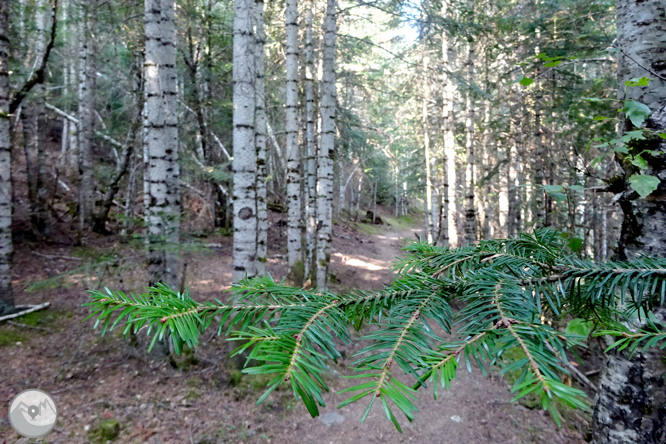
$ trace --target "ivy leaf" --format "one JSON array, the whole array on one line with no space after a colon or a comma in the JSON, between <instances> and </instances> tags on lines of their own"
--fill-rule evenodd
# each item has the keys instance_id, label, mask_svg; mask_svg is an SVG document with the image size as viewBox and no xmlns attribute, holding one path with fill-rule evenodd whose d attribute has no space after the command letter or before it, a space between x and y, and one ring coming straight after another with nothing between
<instances>
[{"instance_id":1,"label":"ivy leaf","mask_svg":"<svg viewBox=\"0 0 666 444\"><path fill-rule=\"evenodd\" d=\"M586 190L585 189L583 186L579 185L570 185L569 188L572 191L582 193Z\"/></svg>"},{"instance_id":2,"label":"ivy leaf","mask_svg":"<svg viewBox=\"0 0 666 444\"><path fill-rule=\"evenodd\" d=\"M628 142L632 140L645 140L645 135L644 137L643 131L637 130L633 130L635 131L629 131L624 134L620 139L622 142Z\"/></svg>"},{"instance_id":3,"label":"ivy leaf","mask_svg":"<svg viewBox=\"0 0 666 444\"><path fill-rule=\"evenodd\" d=\"M629 154L629 152L625 145L622 143L618 143L614 148L614 152L621 154Z\"/></svg>"},{"instance_id":4,"label":"ivy leaf","mask_svg":"<svg viewBox=\"0 0 666 444\"><path fill-rule=\"evenodd\" d=\"M549 193L550 197L559 202L567 201L566 200L567 196L563 193Z\"/></svg>"},{"instance_id":5,"label":"ivy leaf","mask_svg":"<svg viewBox=\"0 0 666 444\"><path fill-rule=\"evenodd\" d=\"M528 86L532 84L534 81L533 79L523 76L523 77L519 82L520 84L524 86Z\"/></svg>"},{"instance_id":6,"label":"ivy leaf","mask_svg":"<svg viewBox=\"0 0 666 444\"><path fill-rule=\"evenodd\" d=\"M630 177L629 181L633 189L637 191L641 197L645 198L658 188L660 181L657 177L649 175L641 174L635 174Z\"/></svg>"},{"instance_id":7,"label":"ivy leaf","mask_svg":"<svg viewBox=\"0 0 666 444\"><path fill-rule=\"evenodd\" d=\"M561 60L556 60L558 61L552 61L545 64L544 67L554 67L558 66L561 62Z\"/></svg>"},{"instance_id":8,"label":"ivy leaf","mask_svg":"<svg viewBox=\"0 0 666 444\"><path fill-rule=\"evenodd\" d=\"M651 79L644 77L640 77L642 78L633 78L627 81L625 81L625 85L629 87L644 86L648 86L648 83Z\"/></svg>"},{"instance_id":9,"label":"ivy leaf","mask_svg":"<svg viewBox=\"0 0 666 444\"><path fill-rule=\"evenodd\" d=\"M658 136L663 139L666 139L666 133L659 133Z\"/></svg>"},{"instance_id":10,"label":"ivy leaf","mask_svg":"<svg viewBox=\"0 0 666 444\"><path fill-rule=\"evenodd\" d=\"M647 118L651 113L651 109L644 104L631 100L624 102L625 107L621 110L624 111L627 117L632 123L636 127L640 127Z\"/></svg>"},{"instance_id":11,"label":"ivy leaf","mask_svg":"<svg viewBox=\"0 0 666 444\"><path fill-rule=\"evenodd\" d=\"M564 190L563 186L559 185L543 185L543 189L544 189L546 193L550 194L557 193L562 193Z\"/></svg>"},{"instance_id":12,"label":"ivy leaf","mask_svg":"<svg viewBox=\"0 0 666 444\"><path fill-rule=\"evenodd\" d=\"M576 237L569 239L567 242L567 247L573 252L579 252L583 245L583 239L577 238Z\"/></svg>"},{"instance_id":13,"label":"ivy leaf","mask_svg":"<svg viewBox=\"0 0 666 444\"><path fill-rule=\"evenodd\" d=\"M592 322L588 321L578 318L570 320L565 329L566 334L588 337L591 331L592 326Z\"/></svg>"},{"instance_id":14,"label":"ivy leaf","mask_svg":"<svg viewBox=\"0 0 666 444\"><path fill-rule=\"evenodd\" d=\"M638 167L639 169L643 170L648 168L648 165L644 158L641 155L637 155L632 158L631 162L633 165Z\"/></svg>"}]
</instances>

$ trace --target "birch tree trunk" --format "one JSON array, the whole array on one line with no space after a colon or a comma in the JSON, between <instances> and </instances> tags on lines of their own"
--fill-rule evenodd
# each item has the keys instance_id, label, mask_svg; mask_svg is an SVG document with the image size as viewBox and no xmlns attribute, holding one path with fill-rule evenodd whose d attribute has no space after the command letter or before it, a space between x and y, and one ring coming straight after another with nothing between
<instances>
[{"instance_id":1,"label":"birch tree trunk","mask_svg":"<svg viewBox=\"0 0 666 444\"><path fill-rule=\"evenodd\" d=\"M180 204L178 151L178 98L176 64L176 45L174 0L145 0L145 29L146 39L144 69L144 113L143 122L145 151L148 179L147 185L148 199L148 206L146 210L148 222L149 271L151 283L162 282L174 288L179 287L179 255L177 251L179 240Z\"/></svg>"},{"instance_id":2,"label":"birch tree trunk","mask_svg":"<svg viewBox=\"0 0 666 444\"><path fill-rule=\"evenodd\" d=\"M256 200L257 204L256 271L259 276L266 273L265 265L267 256L267 239L268 229L267 206L267 190L266 186L267 172L267 131L266 124L267 120L265 94L265 53L264 49L266 38L264 27L264 0L255 0L256 34L256 87L255 92L256 96L255 133L256 155Z\"/></svg>"},{"instance_id":3,"label":"birch tree trunk","mask_svg":"<svg viewBox=\"0 0 666 444\"><path fill-rule=\"evenodd\" d=\"M450 36L444 34L443 39L442 56L445 69L445 74L447 78L444 88L444 124L443 133L444 156L445 156L443 169L445 170L444 189L446 202L444 214L447 220L448 246L454 247L459 245L459 237L456 222L456 195L457 185L455 163L456 165L455 136L454 132L455 126L454 100L456 92L455 85L451 76L455 69L455 56L454 49L450 42ZM443 10L447 6L447 2L443 1ZM443 11L442 16L447 18L447 13Z\"/></svg>"},{"instance_id":4,"label":"birch tree trunk","mask_svg":"<svg viewBox=\"0 0 666 444\"><path fill-rule=\"evenodd\" d=\"M323 71L320 96L321 100L320 110L321 118L321 134L318 161L317 217L318 221L317 250L316 260L317 264L317 287L321 290L326 289L330 251L332 228L332 199L333 177L333 153L335 141L336 87L336 0L327 0L327 4L324 28L324 41L322 59L322 67Z\"/></svg>"},{"instance_id":5,"label":"birch tree trunk","mask_svg":"<svg viewBox=\"0 0 666 444\"><path fill-rule=\"evenodd\" d=\"M468 87L466 105L467 116L466 121L466 148L467 156L465 174L465 244L472 244L476 242L477 232L477 225L475 203L475 185L474 181L475 171L475 123L474 100L472 89ZM471 86L474 80L475 44L470 38L467 64L468 76L468 82ZM474 4L474 0L468 1L469 10L473 12Z\"/></svg>"},{"instance_id":6,"label":"birch tree trunk","mask_svg":"<svg viewBox=\"0 0 666 444\"><path fill-rule=\"evenodd\" d=\"M79 120L78 131L78 202L79 232L83 231L93 220L95 199L93 177L92 141L94 134L94 101L95 79L95 56L91 37L94 33L96 11L94 11L97 0L81 3L81 19L79 23L79 65L78 116Z\"/></svg>"},{"instance_id":7,"label":"birch tree trunk","mask_svg":"<svg viewBox=\"0 0 666 444\"><path fill-rule=\"evenodd\" d=\"M304 84L305 96L305 133L306 151L307 181L306 240L305 279L309 278L314 264L314 255L316 250L317 196L316 186L317 182L317 163L315 145L315 104L314 81L315 74L313 32L313 0L306 0L305 7L305 80Z\"/></svg>"},{"instance_id":8,"label":"birch tree trunk","mask_svg":"<svg viewBox=\"0 0 666 444\"><path fill-rule=\"evenodd\" d=\"M299 136L298 128L298 0L285 0L286 33L286 139L287 161L287 195L288 213L287 236L288 264L292 271L298 263L302 264L300 218L301 214L300 183L300 166L298 136Z\"/></svg>"},{"instance_id":9,"label":"birch tree trunk","mask_svg":"<svg viewBox=\"0 0 666 444\"><path fill-rule=\"evenodd\" d=\"M9 0L0 0L0 316L14 312L14 304L12 284L12 261L13 249L11 223L12 219L12 196L11 163L10 119L9 110L10 95L8 62L10 53L9 36Z\"/></svg>"},{"instance_id":10,"label":"birch tree trunk","mask_svg":"<svg viewBox=\"0 0 666 444\"><path fill-rule=\"evenodd\" d=\"M422 108L422 119L424 136L424 145L425 167L426 178L425 203L426 233L426 238L428 243L432 243L434 230L432 193L432 184L430 158L431 155L430 150L429 123L428 108L430 97L430 91L428 75L428 64L429 60L425 52L425 46L424 49L423 63L424 93Z\"/></svg>"},{"instance_id":11,"label":"birch tree trunk","mask_svg":"<svg viewBox=\"0 0 666 444\"><path fill-rule=\"evenodd\" d=\"M666 368L663 357L663 351L654 346L646 351L636 351L631 358L628 353L612 351L606 355L607 364L602 373L593 416L593 444L666 443L666 385L664 379ZM616 9L618 30L617 41L619 45L618 64L619 100L633 100L647 105L653 113L644 126L659 133L666 132L666 64L663 57L666 52L666 4L661 0L618 0ZM648 168L645 173L658 177L661 181L659 188L645 198L641 198L626 184L619 201L624 213L618 251L619 259L635 259L642 254L666 257L666 239L664 229L666 222L666 166L662 159L666 150L666 141L655 136L630 147L630 153L658 151L660 155L646 155ZM648 76L651 80L648 86L624 88L626 80ZM623 162L625 180L639 172L628 162ZM666 324L666 309L662 308L655 310L655 317ZM635 129L627 118L622 131Z\"/></svg>"},{"instance_id":12,"label":"birch tree trunk","mask_svg":"<svg viewBox=\"0 0 666 444\"><path fill-rule=\"evenodd\" d=\"M254 7L253 0L234 0L233 47L233 160L232 164L233 176L233 268L232 281L237 282L247 277L252 277L256 275L257 233L257 213L255 181L256 153L254 120L255 116L255 97L256 75L254 50L255 46L254 25Z\"/></svg>"}]
</instances>

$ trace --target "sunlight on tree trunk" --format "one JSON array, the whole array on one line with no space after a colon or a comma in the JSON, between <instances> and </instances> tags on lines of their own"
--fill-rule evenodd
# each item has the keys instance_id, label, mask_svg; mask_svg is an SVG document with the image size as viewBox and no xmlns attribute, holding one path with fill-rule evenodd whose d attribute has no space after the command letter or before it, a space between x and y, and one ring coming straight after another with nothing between
<instances>
[{"instance_id":1,"label":"sunlight on tree trunk","mask_svg":"<svg viewBox=\"0 0 666 444\"><path fill-rule=\"evenodd\" d=\"M322 60L322 77L320 97L321 131L321 141L319 149L318 161L317 216L318 220L317 251L316 259L317 269L317 287L322 290L326 289L329 265L332 228L332 199L333 177L333 157L336 132L335 124L336 106L336 10L336 0L327 0L327 4L324 28L324 36Z\"/></svg>"},{"instance_id":2,"label":"sunlight on tree trunk","mask_svg":"<svg viewBox=\"0 0 666 444\"><path fill-rule=\"evenodd\" d=\"M144 120L144 141L148 178L148 205L147 209L148 225L149 271L151 283L162 282L179 289L179 253L180 197L178 151L178 129L175 26L174 0L145 0L146 46L144 68L145 89Z\"/></svg>"}]
</instances>

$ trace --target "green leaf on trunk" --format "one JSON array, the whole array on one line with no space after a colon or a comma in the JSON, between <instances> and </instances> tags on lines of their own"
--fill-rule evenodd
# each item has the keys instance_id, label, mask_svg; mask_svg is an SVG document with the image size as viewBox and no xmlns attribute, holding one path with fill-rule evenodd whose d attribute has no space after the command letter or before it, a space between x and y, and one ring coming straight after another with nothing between
<instances>
[{"instance_id":1,"label":"green leaf on trunk","mask_svg":"<svg viewBox=\"0 0 666 444\"><path fill-rule=\"evenodd\" d=\"M651 113L651 109L644 104L631 100L627 100L629 101L624 102L625 107L623 109L627 117L632 123L636 127L640 127L647 118Z\"/></svg>"},{"instance_id":2,"label":"green leaf on trunk","mask_svg":"<svg viewBox=\"0 0 666 444\"><path fill-rule=\"evenodd\" d=\"M546 193L550 194L555 193L560 193L564 191L564 188L560 185L543 185L543 189L544 189Z\"/></svg>"},{"instance_id":3,"label":"green leaf on trunk","mask_svg":"<svg viewBox=\"0 0 666 444\"><path fill-rule=\"evenodd\" d=\"M641 174L635 174L630 177L629 181L633 189L637 191L642 198L646 197L658 188L660 181L657 177L649 175Z\"/></svg>"},{"instance_id":4,"label":"green leaf on trunk","mask_svg":"<svg viewBox=\"0 0 666 444\"><path fill-rule=\"evenodd\" d=\"M644 77L640 77L642 78L633 78L627 81L625 81L625 85L629 87L644 86L648 86L648 84L651 79Z\"/></svg>"},{"instance_id":5,"label":"green leaf on trunk","mask_svg":"<svg viewBox=\"0 0 666 444\"><path fill-rule=\"evenodd\" d=\"M567 241L567 245L570 250L574 252L576 252L580 251L580 250L583 245L583 239L577 238L572 238Z\"/></svg>"},{"instance_id":6,"label":"green leaf on trunk","mask_svg":"<svg viewBox=\"0 0 666 444\"><path fill-rule=\"evenodd\" d=\"M577 318L571 320L567 325L565 329L566 334L576 335L586 337L588 337L591 331L592 326L592 322Z\"/></svg>"},{"instance_id":7,"label":"green leaf on trunk","mask_svg":"<svg viewBox=\"0 0 666 444\"><path fill-rule=\"evenodd\" d=\"M527 77L523 77L519 82L520 84L524 86L528 86L532 84L535 81L532 79Z\"/></svg>"},{"instance_id":8,"label":"green leaf on trunk","mask_svg":"<svg viewBox=\"0 0 666 444\"><path fill-rule=\"evenodd\" d=\"M644 158L640 155L635 155L631 161L631 163L635 166L636 166L642 170L647 169L648 165Z\"/></svg>"}]
</instances>

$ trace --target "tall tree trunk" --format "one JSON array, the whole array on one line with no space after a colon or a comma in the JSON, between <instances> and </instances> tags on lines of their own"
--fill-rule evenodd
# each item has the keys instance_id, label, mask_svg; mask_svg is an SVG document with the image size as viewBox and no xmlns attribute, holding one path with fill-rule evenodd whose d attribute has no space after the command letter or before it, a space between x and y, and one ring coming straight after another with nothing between
<instances>
[{"instance_id":1,"label":"tall tree trunk","mask_svg":"<svg viewBox=\"0 0 666 444\"><path fill-rule=\"evenodd\" d=\"M533 136L534 150L534 182L533 189L535 216L534 222L536 227L546 226L546 205L545 192L543 186L547 184L545 178L544 145L542 123L542 105L543 95L541 83L538 79L535 85L536 91L534 99L534 132ZM534 77L539 77L538 67Z\"/></svg>"},{"instance_id":2,"label":"tall tree trunk","mask_svg":"<svg viewBox=\"0 0 666 444\"><path fill-rule=\"evenodd\" d=\"M286 29L286 138L287 164L287 194L288 214L287 235L288 265L292 270L298 263L302 263L300 218L301 214L300 183L300 165L298 135L299 137L298 124L298 0L286 0L285 5Z\"/></svg>"},{"instance_id":3,"label":"tall tree trunk","mask_svg":"<svg viewBox=\"0 0 666 444\"><path fill-rule=\"evenodd\" d=\"M324 41L322 59L323 72L320 97L321 133L317 171L319 184L317 198L317 208L318 228L316 261L317 265L317 287L322 290L326 289L330 252L332 228L332 199L333 177L333 158L336 130L335 125L336 103L336 0L327 0L327 4L324 28Z\"/></svg>"},{"instance_id":4,"label":"tall tree trunk","mask_svg":"<svg viewBox=\"0 0 666 444\"><path fill-rule=\"evenodd\" d=\"M93 221L95 198L94 174L92 148L92 141L94 134L94 95L96 74L95 69L95 53L91 37L94 33L97 11L94 10L98 0L81 3L81 16L79 34L79 71L78 110L79 125L78 132L78 201L79 233L87 228Z\"/></svg>"},{"instance_id":5,"label":"tall tree trunk","mask_svg":"<svg viewBox=\"0 0 666 444\"><path fill-rule=\"evenodd\" d=\"M454 100L456 94L456 90L452 75L455 70L455 56L454 49L450 42L450 35L444 34L442 52L443 63L447 80L444 86L444 108L445 118L443 132L444 158L444 163L443 168L445 172L444 190L446 194L445 198L447 203L444 215L447 219L448 239L448 246L454 247L459 245L459 236L456 221L456 206L457 178L456 174L455 123ZM447 4L443 1L443 7ZM443 12L444 17L448 16Z\"/></svg>"},{"instance_id":6,"label":"tall tree trunk","mask_svg":"<svg viewBox=\"0 0 666 444\"><path fill-rule=\"evenodd\" d=\"M475 126L474 95L470 86L467 92L466 107L467 114L466 123L466 149L465 190L465 244L472 244L476 242L477 234L477 221L475 205L475 185L474 181L475 173ZM471 87L474 81L475 43L470 38L469 43L467 66L467 81ZM473 11L474 5L474 0L468 0L469 11Z\"/></svg>"},{"instance_id":7,"label":"tall tree trunk","mask_svg":"<svg viewBox=\"0 0 666 444\"><path fill-rule=\"evenodd\" d=\"M30 213L33 230L38 236L49 235L48 191L46 187L46 180L47 130L47 119L45 107L45 91L42 81L33 88L33 99L31 106L35 120L33 128L34 132L31 137L34 148L33 169L34 190ZM47 41L47 25L50 9L44 0L37 0L36 5L36 15L35 19L37 30L37 37L35 43L35 51L38 57L44 57L46 53Z\"/></svg>"},{"instance_id":8,"label":"tall tree trunk","mask_svg":"<svg viewBox=\"0 0 666 444\"><path fill-rule=\"evenodd\" d=\"M266 38L264 27L264 0L255 0L256 29L256 87L255 91L256 97L255 139L256 149L256 192L257 212L256 269L258 276L266 273L265 265L267 256L267 241L268 229L267 206L267 188L266 184L267 176L267 134L266 121L267 123L265 92L265 53L264 49Z\"/></svg>"},{"instance_id":9,"label":"tall tree trunk","mask_svg":"<svg viewBox=\"0 0 666 444\"><path fill-rule=\"evenodd\" d=\"M238 282L246 277L253 277L256 273L257 235L256 194L255 184L256 152L254 120L255 116L255 95L256 75L254 49L255 45L254 26L254 3L247 0L234 0L233 73L233 160L232 164L233 176L233 268L232 281Z\"/></svg>"},{"instance_id":10,"label":"tall tree trunk","mask_svg":"<svg viewBox=\"0 0 666 444\"><path fill-rule=\"evenodd\" d=\"M176 41L174 0L145 0L145 30L146 38L144 72L144 117L143 121L145 152L147 158L148 188L148 205L147 209L148 227L149 270L151 283L162 282L175 289L179 288L179 255L177 250L179 242L180 199L178 152L178 98L176 64Z\"/></svg>"},{"instance_id":11,"label":"tall tree trunk","mask_svg":"<svg viewBox=\"0 0 666 444\"><path fill-rule=\"evenodd\" d=\"M666 367L662 350L654 347L645 351L637 351L631 356L625 352L612 351L606 355L607 363L602 373L593 416L593 442L597 444L666 443L666 385L664 378ZM661 0L617 0L617 41L619 45L618 64L619 100L635 100L646 105L653 111L645 126L659 133L666 132L666 64L663 57L666 52L666 4ZM666 150L666 141L658 137L652 137L631 146L630 152L643 154L649 166L645 173L658 177L661 181L660 187L644 199L629 187L628 178L640 172L628 162L622 162L626 187L619 200L624 215L618 249L618 258L631 260L643 255L666 257L666 239L663 234L666 223L666 166L662 159ZM651 80L648 86L625 88L625 80L649 76ZM656 317L666 324L666 308L655 310ZM634 129L627 118L622 131ZM657 150L660 155L652 156L649 150Z\"/></svg>"},{"instance_id":12,"label":"tall tree trunk","mask_svg":"<svg viewBox=\"0 0 666 444\"><path fill-rule=\"evenodd\" d=\"M314 81L315 75L313 29L313 0L306 0L305 7L305 80L304 84L305 96L305 131L307 178L307 207L306 242L305 277L309 279L314 263L314 257L316 249L316 238L317 210L316 206L317 198L316 188L317 178L317 164L315 144L315 100Z\"/></svg>"},{"instance_id":13,"label":"tall tree trunk","mask_svg":"<svg viewBox=\"0 0 666 444\"><path fill-rule=\"evenodd\" d=\"M14 304L12 284L12 261L13 249L11 223L12 219L12 195L11 162L10 119L9 110L10 95L9 78L9 69L8 62L10 53L9 36L9 0L0 0L0 316L14 311Z\"/></svg>"},{"instance_id":14,"label":"tall tree trunk","mask_svg":"<svg viewBox=\"0 0 666 444\"><path fill-rule=\"evenodd\" d=\"M423 64L424 94L422 106L422 117L424 144L425 168L425 175L426 179L425 188L425 210L424 212L426 220L426 238L428 243L432 243L434 230L432 193L432 185L430 160L431 156L430 149L429 123L428 108L430 97L430 91L428 75L428 65L429 59L425 52L424 46Z\"/></svg>"}]
</instances>

